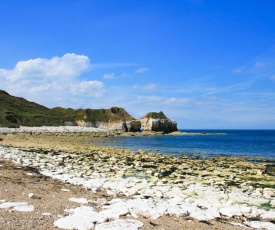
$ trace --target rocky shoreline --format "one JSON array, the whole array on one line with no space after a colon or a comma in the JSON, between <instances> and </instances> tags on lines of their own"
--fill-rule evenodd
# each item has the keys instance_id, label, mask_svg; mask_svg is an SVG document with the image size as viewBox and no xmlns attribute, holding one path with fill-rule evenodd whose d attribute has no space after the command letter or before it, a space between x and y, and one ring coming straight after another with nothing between
<instances>
[{"instance_id":1,"label":"rocky shoreline","mask_svg":"<svg viewBox=\"0 0 275 230\"><path fill-rule=\"evenodd\" d=\"M85 205L81 208L72 210L53 224L57 227L68 228L67 223L73 224L81 212L91 212L97 219L87 219L87 223L90 223L89 228L102 229L111 223L105 221L112 219L120 220L123 215L133 218L145 217L149 219L155 220L163 216L176 216L180 218L186 217L195 219L202 222L209 222L217 220L221 220L236 224L243 227L248 226L255 228L275 229L275 191L274 166L266 164L252 164L239 158L217 157L206 160L197 160L191 159L186 156L178 157L173 157L160 154L150 154L141 150L134 152L126 149L92 146L90 142L109 136L101 130L94 130L90 132L52 132L36 132L32 129L19 133L7 133L0 135L2 139L0 143L0 157L21 164L25 167L36 167L41 174L60 180L66 183L83 186L94 193L102 191L115 198L101 206L101 211L97 212ZM118 221L118 225L128 224L137 229L141 227L143 223L132 221L126 223Z\"/></svg>"}]
</instances>

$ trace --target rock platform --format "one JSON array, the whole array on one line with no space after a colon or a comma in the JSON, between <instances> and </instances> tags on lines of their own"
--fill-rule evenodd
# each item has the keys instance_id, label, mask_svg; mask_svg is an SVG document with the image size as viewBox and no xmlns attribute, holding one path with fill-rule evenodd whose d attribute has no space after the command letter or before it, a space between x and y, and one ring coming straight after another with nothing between
<instances>
[{"instance_id":1,"label":"rock platform","mask_svg":"<svg viewBox=\"0 0 275 230\"><path fill-rule=\"evenodd\" d=\"M83 186L95 193L104 190L111 196L117 197L102 206L101 215L106 218L118 219L122 216L129 216L133 218L141 216L154 220L164 215L174 215L180 217L187 216L205 222L217 219L233 219L243 226L250 226L254 228L275 229L275 183L273 167L271 164L253 164L239 158L217 157L206 160L200 160L190 159L186 156L177 157L148 153L141 150L134 152L127 149L94 146L90 144L92 136L86 133L69 134L59 133L22 133L20 134L5 134L1 142L0 151L0 157L19 163L27 167L35 167L43 174L60 180L64 182ZM135 222L136 230L142 223ZM103 229L100 227L95 225L95 229ZM72 215L78 212L71 210ZM120 196L128 197L126 200ZM122 224L127 224L118 222L118 226ZM135 223L130 221L128 225Z\"/></svg>"}]
</instances>

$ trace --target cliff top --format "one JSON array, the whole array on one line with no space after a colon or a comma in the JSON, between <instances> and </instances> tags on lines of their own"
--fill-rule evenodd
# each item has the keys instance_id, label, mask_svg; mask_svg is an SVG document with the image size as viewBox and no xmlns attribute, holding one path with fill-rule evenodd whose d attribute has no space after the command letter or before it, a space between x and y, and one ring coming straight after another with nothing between
<instances>
[{"instance_id":1,"label":"cliff top","mask_svg":"<svg viewBox=\"0 0 275 230\"><path fill-rule=\"evenodd\" d=\"M147 118L160 119L168 119L161 110L160 112L150 112L146 114L143 118Z\"/></svg>"},{"instance_id":2,"label":"cliff top","mask_svg":"<svg viewBox=\"0 0 275 230\"><path fill-rule=\"evenodd\" d=\"M125 109L117 107L113 107L109 109L78 109L55 107L57 108L50 109L37 103L31 102L23 98L10 95L10 94L0 89L0 126L7 127L30 126L63 126L65 121L74 121L79 120L95 122L118 122L135 120Z\"/></svg>"}]
</instances>

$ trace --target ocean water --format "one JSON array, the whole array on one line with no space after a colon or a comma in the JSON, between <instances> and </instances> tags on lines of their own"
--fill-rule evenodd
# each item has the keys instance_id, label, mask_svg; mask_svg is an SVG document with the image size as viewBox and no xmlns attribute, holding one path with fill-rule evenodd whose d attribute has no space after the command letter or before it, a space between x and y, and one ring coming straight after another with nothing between
<instances>
[{"instance_id":1,"label":"ocean water","mask_svg":"<svg viewBox=\"0 0 275 230\"><path fill-rule=\"evenodd\" d=\"M171 136L169 135L141 137L136 136L132 137L111 137L112 142L102 143L97 143L106 145L127 148L134 150L142 149L149 152L160 153L171 155L179 155L183 154L201 157L222 156L242 156L256 158L267 158L275 160L275 130L181 130L181 131L190 133L190 135L178 136ZM202 135L191 135L194 133L199 133Z\"/></svg>"}]
</instances>

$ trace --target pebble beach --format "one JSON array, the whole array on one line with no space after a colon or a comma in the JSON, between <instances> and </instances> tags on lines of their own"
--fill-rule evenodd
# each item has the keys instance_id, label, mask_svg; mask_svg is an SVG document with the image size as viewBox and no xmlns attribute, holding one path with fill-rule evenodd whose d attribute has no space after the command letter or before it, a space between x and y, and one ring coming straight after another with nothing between
<instances>
[{"instance_id":1,"label":"pebble beach","mask_svg":"<svg viewBox=\"0 0 275 230\"><path fill-rule=\"evenodd\" d=\"M191 159L184 155L179 157L148 153L141 149L135 152L127 149L92 145L93 142L106 140L109 136L118 135L114 132L91 128L63 127L47 127L31 128L23 127L19 129L0 129L0 176L1 180L0 207L0 228L5 229L74 229L275 229L275 179L274 165L268 163L254 164L241 158L229 157L216 157L205 160ZM9 176L14 179L8 181ZM16 222L18 218L23 221Z\"/></svg>"}]
</instances>

